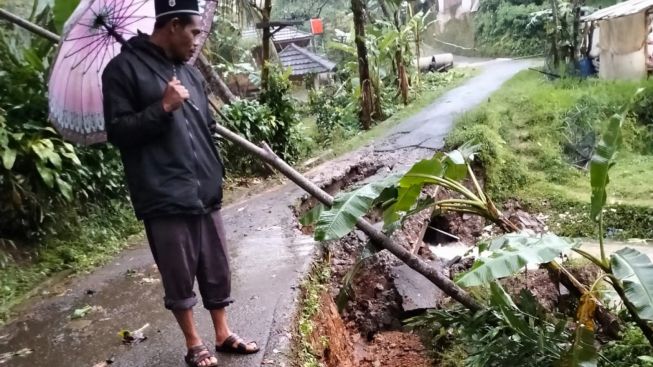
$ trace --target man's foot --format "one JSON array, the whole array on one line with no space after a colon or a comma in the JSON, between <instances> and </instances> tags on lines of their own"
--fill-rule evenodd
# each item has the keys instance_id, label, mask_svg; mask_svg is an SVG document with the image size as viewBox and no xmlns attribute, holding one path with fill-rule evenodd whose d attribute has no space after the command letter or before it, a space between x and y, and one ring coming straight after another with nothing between
<instances>
[{"instance_id":1,"label":"man's foot","mask_svg":"<svg viewBox=\"0 0 653 367\"><path fill-rule=\"evenodd\" d=\"M201 344L196 346L189 348L185 360L189 367L213 367L217 366L217 359L209 350L204 344Z\"/></svg>"},{"instance_id":2,"label":"man's foot","mask_svg":"<svg viewBox=\"0 0 653 367\"><path fill-rule=\"evenodd\" d=\"M245 343L242 338L235 334L231 334L228 338L216 345L216 351L221 353L240 354L253 354L261 351L256 342L253 341Z\"/></svg>"}]
</instances>

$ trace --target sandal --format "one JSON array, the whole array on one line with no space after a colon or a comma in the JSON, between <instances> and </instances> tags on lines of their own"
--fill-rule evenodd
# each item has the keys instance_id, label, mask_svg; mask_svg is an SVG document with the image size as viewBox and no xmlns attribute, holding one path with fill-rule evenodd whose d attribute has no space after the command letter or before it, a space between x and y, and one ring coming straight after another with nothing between
<instances>
[{"instance_id":1,"label":"sandal","mask_svg":"<svg viewBox=\"0 0 653 367\"><path fill-rule=\"evenodd\" d=\"M245 343L237 334L231 334L220 346L216 345L216 352L222 353L237 354L244 354L244 355L257 353L257 352L261 351L256 342L252 341ZM255 347L254 349L250 349L247 347L252 345L252 343Z\"/></svg>"},{"instance_id":2,"label":"sandal","mask_svg":"<svg viewBox=\"0 0 653 367\"><path fill-rule=\"evenodd\" d=\"M215 357L204 344L202 344L197 346L193 347L188 350L188 353L185 357L185 361L189 367L218 367L217 361L216 363L210 363L211 358ZM200 365L201 362L208 362L210 364Z\"/></svg>"}]
</instances>

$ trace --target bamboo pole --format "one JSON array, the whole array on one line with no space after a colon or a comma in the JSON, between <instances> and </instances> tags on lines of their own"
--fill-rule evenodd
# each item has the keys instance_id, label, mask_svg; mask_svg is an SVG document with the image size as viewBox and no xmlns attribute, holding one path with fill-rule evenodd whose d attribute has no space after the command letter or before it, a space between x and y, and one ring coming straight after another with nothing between
<instances>
[{"instance_id":1,"label":"bamboo pole","mask_svg":"<svg viewBox=\"0 0 653 367\"><path fill-rule=\"evenodd\" d=\"M469 294L435 268L430 266L423 260L394 242L370 223L361 218L357 222L357 226L370 237L371 241L380 247L387 250L405 263L414 270L426 277L445 293L472 311L479 311L482 307ZM229 140L241 146L254 155L268 163L322 203L330 207L333 203L334 198L305 177L280 158L264 142L261 147L256 145L221 125L217 124L216 131ZM4 18L37 34L45 37L55 42L59 42L60 37L40 27L17 17L4 17ZM211 106L220 117L226 121L228 120L209 99ZM10 13L3 11L1 15ZM20 22L14 21L19 18Z\"/></svg>"},{"instance_id":2,"label":"bamboo pole","mask_svg":"<svg viewBox=\"0 0 653 367\"><path fill-rule=\"evenodd\" d=\"M423 260L417 256L413 255L410 251L395 243L387 236L363 218L359 218L356 225L361 230L368 235L372 242L381 248L387 250L405 263L411 268L425 277L448 295L472 311L478 311L482 307L469 294L435 268L430 266ZM334 198L301 174L276 155L265 142L260 147L247 140L218 124L216 129L219 134L239 145L275 168L308 193L330 208L333 204ZM225 117L213 104L214 109L221 117Z\"/></svg>"},{"instance_id":3,"label":"bamboo pole","mask_svg":"<svg viewBox=\"0 0 653 367\"><path fill-rule=\"evenodd\" d=\"M37 25L19 17L1 8L0 9L0 19L4 19L25 29L32 32L53 42L58 43L60 39L58 35Z\"/></svg>"},{"instance_id":4,"label":"bamboo pole","mask_svg":"<svg viewBox=\"0 0 653 367\"><path fill-rule=\"evenodd\" d=\"M482 307L469 294L436 269L430 266L420 258L414 255L409 251L396 244L388 237L364 219L359 218L356 226L369 236L373 243L387 250L405 263L410 267L428 279L445 293L472 311L479 311ZM252 154L260 158L275 168L308 193L329 207L333 204L333 197L302 175L280 158L264 142L261 148L226 128L218 124L216 130L223 136L246 149ZM28 21L18 17L0 8L0 17L48 39L54 42L59 42L61 37ZM609 329L614 329L615 318L606 310L599 314L608 315L606 324L613 326ZM223 120L228 121L228 118L221 113L219 108L209 100L212 108ZM565 277L563 272L560 277Z\"/></svg>"}]
</instances>

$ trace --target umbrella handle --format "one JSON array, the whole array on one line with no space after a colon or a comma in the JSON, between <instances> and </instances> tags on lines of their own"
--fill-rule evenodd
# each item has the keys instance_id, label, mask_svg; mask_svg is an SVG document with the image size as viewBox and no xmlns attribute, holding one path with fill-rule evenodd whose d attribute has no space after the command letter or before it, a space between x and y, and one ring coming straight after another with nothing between
<instances>
[{"instance_id":1,"label":"umbrella handle","mask_svg":"<svg viewBox=\"0 0 653 367\"><path fill-rule=\"evenodd\" d=\"M97 22L106 29L109 35L110 35L119 43L124 46L133 51L133 47L125 40L123 36L118 33L115 28L110 26L100 17ZM168 83L167 78L163 75L151 65L141 58L142 57L135 52L133 54L147 67L155 74L165 82ZM198 107L189 99L185 100L185 102L197 111L200 111Z\"/></svg>"}]
</instances>

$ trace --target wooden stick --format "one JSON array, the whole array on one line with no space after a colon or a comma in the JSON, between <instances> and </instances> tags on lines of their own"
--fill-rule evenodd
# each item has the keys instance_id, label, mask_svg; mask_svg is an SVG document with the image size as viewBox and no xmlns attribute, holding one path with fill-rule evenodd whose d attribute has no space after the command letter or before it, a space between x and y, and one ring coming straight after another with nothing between
<instances>
[{"instance_id":1,"label":"wooden stick","mask_svg":"<svg viewBox=\"0 0 653 367\"><path fill-rule=\"evenodd\" d=\"M430 266L423 260L394 242L365 219L361 218L357 220L357 227L367 234L373 243L393 254L413 269L428 279L445 293L472 311L478 311L482 306L465 291L454 283L447 277L435 268ZM275 154L266 143L262 143L262 148L256 145L218 124L215 129L221 135L244 148L272 166L326 206L331 207L334 201L333 197L298 172ZM219 115L223 116L220 111L216 111Z\"/></svg>"},{"instance_id":2,"label":"wooden stick","mask_svg":"<svg viewBox=\"0 0 653 367\"><path fill-rule=\"evenodd\" d=\"M57 43L61 40L59 36L33 23L19 17L5 10L0 8L0 18L6 20L27 30L32 32L53 42Z\"/></svg>"},{"instance_id":3,"label":"wooden stick","mask_svg":"<svg viewBox=\"0 0 653 367\"><path fill-rule=\"evenodd\" d=\"M430 266L423 260L397 244L367 221L361 218L357 222L357 226L378 246L389 251L413 269L424 276L441 289L445 293L472 311L477 311L482 309L481 305L464 290L435 268ZM242 147L272 166L322 203L328 207L332 206L334 198L301 174L276 155L265 142L260 147L221 125L217 124L216 129L219 134ZM60 38L36 25L15 16L7 17L8 12L2 11L1 15L12 23L16 24L47 38L57 43ZM219 108L209 99L210 105L221 118L228 122L227 117L222 114Z\"/></svg>"}]
</instances>

